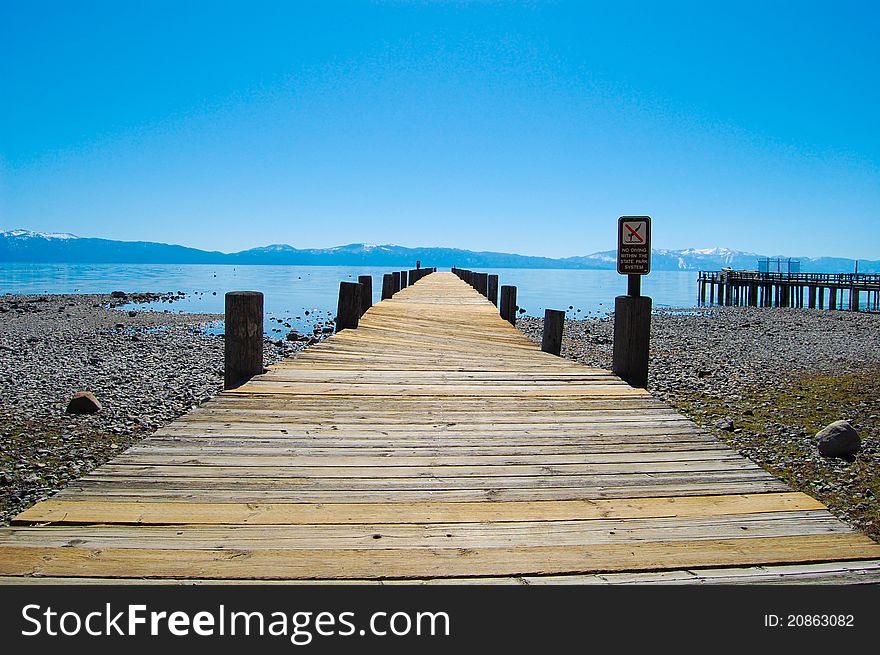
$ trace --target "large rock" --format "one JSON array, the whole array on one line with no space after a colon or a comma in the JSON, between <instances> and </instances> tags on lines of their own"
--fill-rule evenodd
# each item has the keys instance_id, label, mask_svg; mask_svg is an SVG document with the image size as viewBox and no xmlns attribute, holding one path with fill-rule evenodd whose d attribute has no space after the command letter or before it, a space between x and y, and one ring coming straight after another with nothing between
<instances>
[{"instance_id":1,"label":"large rock","mask_svg":"<svg viewBox=\"0 0 880 655\"><path fill-rule=\"evenodd\" d=\"M78 391L73 395L68 404L66 412L70 414L89 414L98 412L102 408L101 404L91 392L85 391Z\"/></svg>"},{"instance_id":2,"label":"large rock","mask_svg":"<svg viewBox=\"0 0 880 655\"><path fill-rule=\"evenodd\" d=\"M730 418L722 418L715 422L715 427L721 430L728 431L734 431L734 421Z\"/></svg>"},{"instance_id":3,"label":"large rock","mask_svg":"<svg viewBox=\"0 0 880 655\"><path fill-rule=\"evenodd\" d=\"M820 454L827 457L844 457L855 454L860 448L860 438L858 433L848 421L840 420L830 424L816 434L817 445Z\"/></svg>"}]
</instances>

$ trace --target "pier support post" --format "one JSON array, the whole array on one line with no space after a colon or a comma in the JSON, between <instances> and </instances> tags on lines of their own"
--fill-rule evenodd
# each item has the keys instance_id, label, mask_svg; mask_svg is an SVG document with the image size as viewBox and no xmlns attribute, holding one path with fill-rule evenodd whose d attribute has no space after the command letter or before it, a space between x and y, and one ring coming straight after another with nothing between
<instances>
[{"instance_id":1,"label":"pier support post","mask_svg":"<svg viewBox=\"0 0 880 655\"><path fill-rule=\"evenodd\" d=\"M362 306L362 287L360 283L346 282L341 282L339 291L336 322L336 333L344 329L357 328Z\"/></svg>"},{"instance_id":2,"label":"pier support post","mask_svg":"<svg viewBox=\"0 0 880 655\"><path fill-rule=\"evenodd\" d=\"M651 298L638 295L629 295L615 297L615 308L612 371L633 387L646 388L648 379L649 340L652 302Z\"/></svg>"},{"instance_id":3,"label":"pier support post","mask_svg":"<svg viewBox=\"0 0 880 655\"><path fill-rule=\"evenodd\" d=\"M381 299L384 300L392 298L395 292L395 285L394 278L392 274L383 274L383 281Z\"/></svg>"},{"instance_id":4,"label":"pier support post","mask_svg":"<svg viewBox=\"0 0 880 655\"><path fill-rule=\"evenodd\" d=\"M757 307L758 303L758 283L753 282L749 284L748 291L748 304L753 307Z\"/></svg>"},{"instance_id":5,"label":"pier support post","mask_svg":"<svg viewBox=\"0 0 880 655\"><path fill-rule=\"evenodd\" d=\"M854 287L850 289L850 307L851 311L858 312L860 307L860 299L859 295L860 293L857 288Z\"/></svg>"},{"instance_id":6,"label":"pier support post","mask_svg":"<svg viewBox=\"0 0 880 655\"><path fill-rule=\"evenodd\" d=\"M400 271L401 289L405 288L410 285L409 284L408 273L407 271Z\"/></svg>"},{"instance_id":7,"label":"pier support post","mask_svg":"<svg viewBox=\"0 0 880 655\"><path fill-rule=\"evenodd\" d=\"M487 286L487 297L493 305L497 306L498 302L498 275L488 275Z\"/></svg>"},{"instance_id":8,"label":"pier support post","mask_svg":"<svg viewBox=\"0 0 880 655\"><path fill-rule=\"evenodd\" d=\"M254 291L235 291L225 293L224 389L232 389L246 382L255 375L263 374L263 293Z\"/></svg>"},{"instance_id":9,"label":"pier support post","mask_svg":"<svg viewBox=\"0 0 880 655\"><path fill-rule=\"evenodd\" d=\"M475 273L474 286L476 291L485 297L488 297L488 274L484 273Z\"/></svg>"},{"instance_id":10,"label":"pier support post","mask_svg":"<svg viewBox=\"0 0 880 655\"><path fill-rule=\"evenodd\" d=\"M565 311L546 309L544 319L541 351L559 356L561 352L565 315Z\"/></svg>"},{"instance_id":11,"label":"pier support post","mask_svg":"<svg viewBox=\"0 0 880 655\"><path fill-rule=\"evenodd\" d=\"M808 309L816 309L816 286L809 286L808 291Z\"/></svg>"},{"instance_id":12,"label":"pier support post","mask_svg":"<svg viewBox=\"0 0 880 655\"><path fill-rule=\"evenodd\" d=\"M358 276L358 283L362 286L361 293L361 316L372 306L372 276L368 275Z\"/></svg>"},{"instance_id":13,"label":"pier support post","mask_svg":"<svg viewBox=\"0 0 880 655\"><path fill-rule=\"evenodd\" d=\"M828 310L835 310L836 308L837 293L837 289L833 287L829 287L829 295Z\"/></svg>"},{"instance_id":14,"label":"pier support post","mask_svg":"<svg viewBox=\"0 0 880 655\"><path fill-rule=\"evenodd\" d=\"M516 321L516 314L517 308L516 301L517 291L515 286L503 285L501 289L500 314L502 318L515 325Z\"/></svg>"},{"instance_id":15,"label":"pier support post","mask_svg":"<svg viewBox=\"0 0 880 655\"><path fill-rule=\"evenodd\" d=\"M401 290L401 279L400 272L396 271L391 274L393 279L394 289L394 294Z\"/></svg>"}]
</instances>

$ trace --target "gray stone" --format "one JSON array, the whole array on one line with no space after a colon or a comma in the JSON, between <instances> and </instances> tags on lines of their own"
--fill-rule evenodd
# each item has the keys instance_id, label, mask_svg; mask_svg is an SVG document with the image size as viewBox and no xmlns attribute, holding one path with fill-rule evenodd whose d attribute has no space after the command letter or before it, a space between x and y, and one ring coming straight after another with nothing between
<instances>
[{"instance_id":1,"label":"gray stone","mask_svg":"<svg viewBox=\"0 0 880 655\"><path fill-rule=\"evenodd\" d=\"M103 408L98 400L91 392L85 391L78 391L71 398L67 406L66 412L70 414L90 414L98 412Z\"/></svg>"},{"instance_id":2,"label":"gray stone","mask_svg":"<svg viewBox=\"0 0 880 655\"><path fill-rule=\"evenodd\" d=\"M860 449L861 441L858 433L848 421L840 420L830 424L816 434L817 445L820 454L827 457L844 457L855 454Z\"/></svg>"},{"instance_id":3,"label":"gray stone","mask_svg":"<svg viewBox=\"0 0 880 655\"><path fill-rule=\"evenodd\" d=\"M714 423L716 428L726 431L734 431L734 421L730 418L722 418Z\"/></svg>"}]
</instances>

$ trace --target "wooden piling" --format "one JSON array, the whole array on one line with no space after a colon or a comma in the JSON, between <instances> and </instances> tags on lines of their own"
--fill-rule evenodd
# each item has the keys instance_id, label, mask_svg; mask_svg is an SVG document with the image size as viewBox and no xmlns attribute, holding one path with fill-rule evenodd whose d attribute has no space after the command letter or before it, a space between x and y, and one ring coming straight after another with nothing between
<instances>
[{"instance_id":1,"label":"wooden piling","mask_svg":"<svg viewBox=\"0 0 880 655\"><path fill-rule=\"evenodd\" d=\"M361 294L361 316L372 306L372 276L368 275L362 275L358 277L358 283L362 285Z\"/></svg>"},{"instance_id":2,"label":"wooden piling","mask_svg":"<svg viewBox=\"0 0 880 655\"><path fill-rule=\"evenodd\" d=\"M517 289L515 286L503 285L500 290L501 294L500 307L500 316L513 325L516 323L516 315L517 307L516 303Z\"/></svg>"},{"instance_id":3,"label":"wooden piling","mask_svg":"<svg viewBox=\"0 0 880 655\"><path fill-rule=\"evenodd\" d=\"M652 301L650 297L629 295L615 297L615 311L612 371L633 387L647 388L650 326Z\"/></svg>"},{"instance_id":4,"label":"wooden piling","mask_svg":"<svg viewBox=\"0 0 880 655\"><path fill-rule=\"evenodd\" d=\"M401 279L399 270L392 273L394 288L394 293L400 292L401 288Z\"/></svg>"},{"instance_id":5,"label":"wooden piling","mask_svg":"<svg viewBox=\"0 0 880 655\"><path fill-rule=\"evenodd\" d=\"M395 292L395 283L393 274L383 274L383 281L381 299L386 300L392 298Z\"/></svg>"},{"instance_id":6,"label":"wooden piling","mask_svg":"<svg viewBox=\"0 0 880 655\"><path fill-rule=\"evenodd\" d=\"M484 273L475 273L474 286L477 292L486 297L488 297L488 274Z\"/></svg>"},{"instance_id":7,"label":"wooden piling","mask_svg":"<svg viewBox=\"0 0 880 655\"><path fill-rule=\"evenodd\" d=\"M493 305L497 306L498 302L498 275L489 275L487 282L487 297Z\"/></svg>"},{"instance_id":8,"label":"wooden piling","mask_svg":"<svg viewBox=\"0 0 880 655\"><path fill-rule=\"evenodd\" d=\"M405 288L409 286L408 271L400 271L401 287L401 289Z\"/></svg>"},{"instance_id":9,"label":"wooden piling","mask_svg":"<svg viewBox=\"0 0 880 655\"><path fill-rule=\"evenodd\" d=\"M237 387L263 372L263 293L254 291L234 291L225 293L224 380L224 389L231 389Z\"/></svg>"},{"instance_id":10,"label":"wooden piling","mask_svg":"<svg viewBox=\"0 0 880 655\"><path fill-rule=\"evenodd\" d=\"M565 312L559 310L545 309L541 350L544 352L559 356L561 352L563 334L565 318Z\"/></svg>"},{"instance_id":11,"label":"wooden piling","mask_svg":"<svg viewBox=\"0 0 880 655\"><path fill-rule=\"evenodd\" d=\"M360 283L345 282L341 282L339 291L336 321L336 332L340 332L344 329L353 329L358 327L358 321L361 314L362 306L362 287Z\"/></svg>"}]
</instances>

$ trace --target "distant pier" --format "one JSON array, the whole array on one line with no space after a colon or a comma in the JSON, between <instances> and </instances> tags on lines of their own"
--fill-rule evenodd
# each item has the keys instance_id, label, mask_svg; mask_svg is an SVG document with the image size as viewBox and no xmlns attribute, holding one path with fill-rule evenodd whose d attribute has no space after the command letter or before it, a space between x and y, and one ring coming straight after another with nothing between
<instances>
[{"instance_id":1,"label":"distant pier","mask_svg":"<svg viewBox=\"0 0 880 655\"><path fill-rule=\"evenodd\" d=\"M843 273L834 274L789 272L767 272L725 269L720 271L698 271L698 300L700 305L750 306L757 307L782 307L861 311L877 311L880 306L880 275L873 274Z\"/></svg>"}]
</instances>

